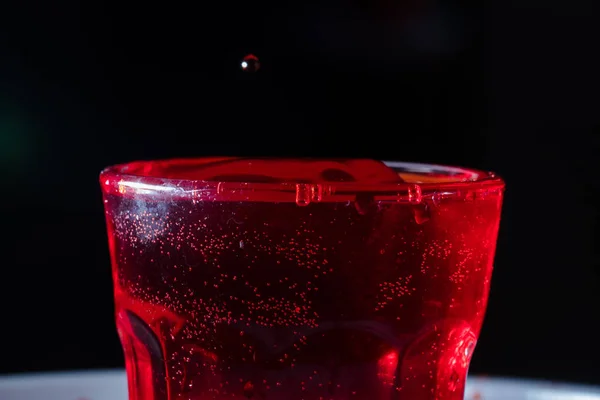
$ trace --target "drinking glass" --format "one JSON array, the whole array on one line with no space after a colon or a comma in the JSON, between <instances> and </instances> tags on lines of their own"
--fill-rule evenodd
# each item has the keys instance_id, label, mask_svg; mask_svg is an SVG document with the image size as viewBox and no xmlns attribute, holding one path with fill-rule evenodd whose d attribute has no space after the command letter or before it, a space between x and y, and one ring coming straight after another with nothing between
<instances>
[{"instance_id":1,"label":"drinking glass","mask_svg":"<svg viewBox=\"0 0 600 400\"><path fill-rule=\"evenodd\" d=\"M124 351L130 400L223 399L321 400L407 400L462 399L467 372L486 310L504 187L503 181L492 173L456 167L355 159L332 160L292 159L200 158L134 162L105 169L100 177L103 194L114 283L117 328Z\"/></svg>"}]
</instances>

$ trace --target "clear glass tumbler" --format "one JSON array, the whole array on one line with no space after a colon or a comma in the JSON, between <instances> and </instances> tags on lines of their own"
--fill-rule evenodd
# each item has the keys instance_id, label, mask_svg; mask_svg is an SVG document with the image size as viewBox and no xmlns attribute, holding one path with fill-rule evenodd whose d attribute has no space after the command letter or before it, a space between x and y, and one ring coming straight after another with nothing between
<instances>
[{"instance_id":1,"label":"clear glass tumbler","mask_svg":"<svg viewBox=\"0 0 600 400\"><path fill-rule=\"evenodd\" d=\"M489 291L504 185L495 174L461 168L404 163L386 163L370 160L334 160L203 158L129 163L105 169L101 175L114 282L117 327L125 354L130 400L220 399L331 400L430 400L439 399L462 400L468 367L483 321Z\"/></svg>"}]
</instances>

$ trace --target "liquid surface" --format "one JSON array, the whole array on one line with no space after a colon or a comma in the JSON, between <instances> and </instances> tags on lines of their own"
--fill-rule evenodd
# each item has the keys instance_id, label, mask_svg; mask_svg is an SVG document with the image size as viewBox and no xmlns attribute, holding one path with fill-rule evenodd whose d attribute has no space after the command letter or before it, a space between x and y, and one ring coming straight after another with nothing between
<instances>
[{"instance_id":1,"label":"liquid surface","mask_svg":"<svg viewBox=\"0 0 600 400\"><path fill-rule=\"evenodd\" d=\"M398 183L403 181L396 171L380 161L368 159L342 159L338 160L302 159L267 159L223 157L198 159L192 161L184 159L175 161L171 160L164 161L133 163L128 166L126 172L148 176L155 176L176 179L189 179L209 181L230 182L273 183L280 182L307 183L338 182L383 183Z\"/></svg>"},{"instance_id":2,"label":"liquid surface","mask_svg":"<svg viewBox=\"0 0 600 400\"><path fill-rule=\"evenodd\" d=\"M154 198L105 194L115 288L117 324L126 357L130 397L134 400L216 399L331 400L361 399L378 400L462 399L467 370L485 312L501 203L501 190L420 200L412 203L377 201L362 192L351 202L310 203L302 206L292 202L164 200L158 192ZM232 167L231 176L240 173Z\"/></svg>"}]
</instances>

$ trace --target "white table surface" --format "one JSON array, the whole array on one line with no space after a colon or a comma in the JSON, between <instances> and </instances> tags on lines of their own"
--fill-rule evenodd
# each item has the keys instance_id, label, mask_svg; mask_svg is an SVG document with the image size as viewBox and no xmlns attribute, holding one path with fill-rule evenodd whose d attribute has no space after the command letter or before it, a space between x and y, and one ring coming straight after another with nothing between
<instances>
[{"instance_id":1,"label":"white table surface","mask_svg":"<svg viewBox=\"0 0 600 400\"><path fill-rule=\"evenodd\" d=\"M0 376L0 400L127 400L126 378L123 370L98 370L97 371L24 374ZM466 400L600 400L600 388L586 386L547 382L499 378L470 377L467 384Z\"/></svg>"}]
</instances>

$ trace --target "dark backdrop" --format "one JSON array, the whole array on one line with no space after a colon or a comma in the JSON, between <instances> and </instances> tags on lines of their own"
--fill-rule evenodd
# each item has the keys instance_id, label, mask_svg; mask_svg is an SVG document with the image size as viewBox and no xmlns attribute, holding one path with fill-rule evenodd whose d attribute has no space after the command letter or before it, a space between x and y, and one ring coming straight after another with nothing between
<instances>
[{"instance_id":1,"label":"dark backdrop","mask_svg":"<svg viewBox=\"0 0 600 400\"><path fill-rule=\"evenodd\" d=\"M599 278L597 241L599 184L597 160L600 133L598 57L594 55L598 30L591 3L521 0L517 9L502 1L380 0L330 0L315 2L232 1L180 6L173 3L27 2L0 5L0 145L2 242L0 302L2 306L0 373L121 366L122 356L113 321L111 277L97 175L105 165L136 159L210 155L269 155L366 157L456 164L498 171L508 182L488 315L472 365L471 372L600 383L598 332ZM239 60L251 52L259 57L262 65L256 73L242 72Z\"/></svg>"}]
</instances>

